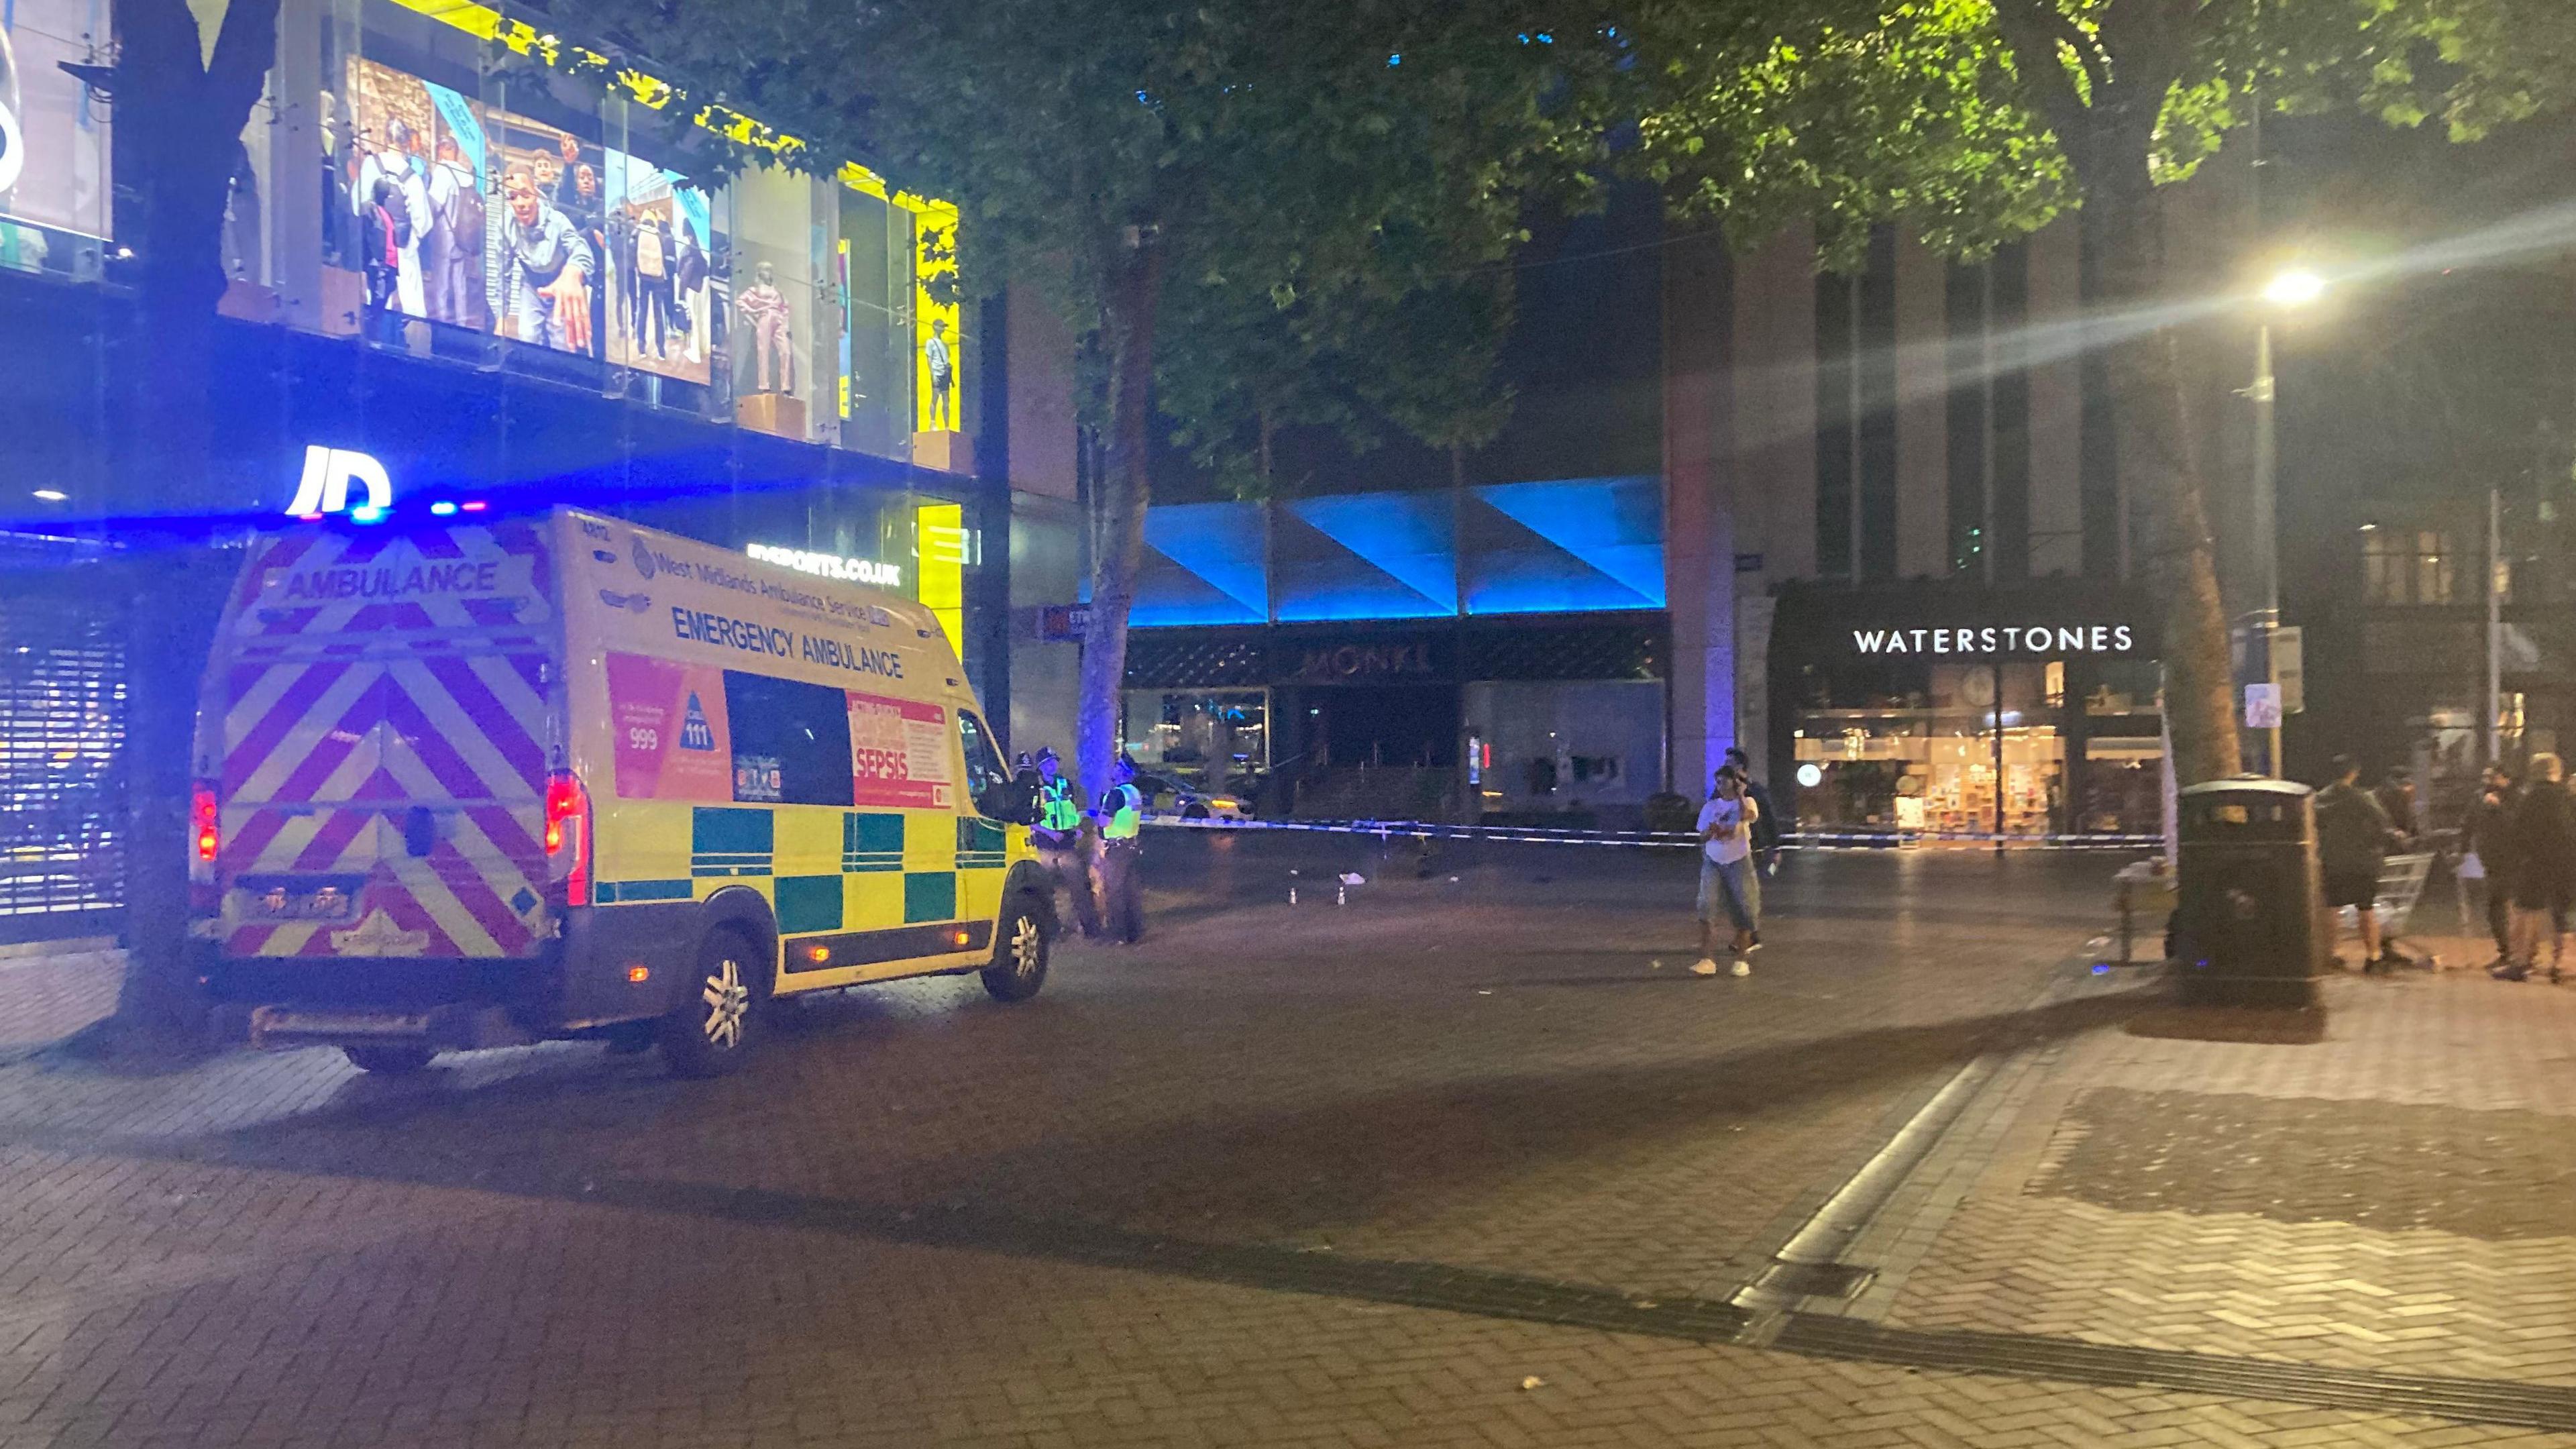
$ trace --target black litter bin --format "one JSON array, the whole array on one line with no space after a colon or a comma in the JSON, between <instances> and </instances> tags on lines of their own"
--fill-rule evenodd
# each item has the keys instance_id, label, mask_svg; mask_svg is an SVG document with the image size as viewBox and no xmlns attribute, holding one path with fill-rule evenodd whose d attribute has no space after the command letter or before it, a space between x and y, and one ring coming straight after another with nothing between
<instances>
[{"instance_id":1,"label":"black litter bin","mask_svg":"<svg viewBox=\"0 0 2576 1449\"><path fill-rule=\"evenodd\" d=\"M2176 963L2187 999L2236 1005L2303 1006L2313 1004L2325 945L2311 790L2297 783L2251 777L2196 785L2180 791L2180 864L2174 925Z\"/></svg>"}]
</instances>

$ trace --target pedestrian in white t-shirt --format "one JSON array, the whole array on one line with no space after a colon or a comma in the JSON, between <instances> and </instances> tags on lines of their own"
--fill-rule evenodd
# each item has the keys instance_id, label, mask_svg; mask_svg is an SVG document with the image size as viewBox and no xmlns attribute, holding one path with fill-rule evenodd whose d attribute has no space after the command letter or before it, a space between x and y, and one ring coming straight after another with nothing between
<instances>
[{"instance_id":1,"label":"pedestrian in white t-shirt","mask_svg":"<svg viewBox=\"0 0 2576 1449\"><path fill-rule=\"evenodd\" d=\"M1693 966L1694 975L1716 975L1716 935L1721 920L1732 926L1733 975L1749 975L1748 953L1755 948L1757 921L1748 883L1752 853L1752 828L1760 813L1745 789L1745 777L1731 766L1718 772L1713 793L1698 815L1697 832L1703 845L1698 906L1704 956Z\"/></svg>"}]
</instances>

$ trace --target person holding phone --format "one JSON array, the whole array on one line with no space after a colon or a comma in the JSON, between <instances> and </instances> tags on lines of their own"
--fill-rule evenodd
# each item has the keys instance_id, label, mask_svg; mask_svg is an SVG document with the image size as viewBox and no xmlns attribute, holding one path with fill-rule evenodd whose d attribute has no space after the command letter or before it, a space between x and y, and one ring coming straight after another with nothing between
<instances>
[{"instance_id":1,"label":"person holding phone","mask_svg":"<svg viewBox=\"0 0 2576 1449\"><path fill-rule=\"evenodd\" d=\"M1746 777L1731 765L1718 771L1712 795L1698 815L1697 831L1702 847L1698 911L1704 955L1691 969L1696 976L1717 975L1716 942L1721 921L1732 929L1733 976L1750 975L1749 953L1755 948L1757 923L1749 881L1752 869L1753 829L1760 811L1746 792Z\"/></svg>"}]
</instances>

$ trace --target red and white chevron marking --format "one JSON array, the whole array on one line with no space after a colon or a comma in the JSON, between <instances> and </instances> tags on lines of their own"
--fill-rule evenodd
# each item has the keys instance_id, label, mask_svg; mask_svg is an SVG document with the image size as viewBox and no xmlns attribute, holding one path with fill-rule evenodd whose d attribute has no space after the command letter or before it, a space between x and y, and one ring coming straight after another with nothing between
<instances>
[{"instance_id":1,"label":"red and white chevron marking","mask_svg":"<svg viewBox=\"0 0 2576 1449\"><path fill-rule=\"evenodd\" d=\"M230 886L243 876L348 877L361 881L353 910L334 921L267 920L251 891L228 889L221 935L232 956L400 956L504 958L534 955L543 928L546 863L541 845L548 665L534 638L507 630L528 621L524 602L504 616L475 599L336 599L279 613L253 600L277 594L276 570L410 567L418 558L441 559L454 540L433 533L380 546L366 535L335 537L339 552L293 536L274 545L241 603L267 619L245 618L246 643L223 681L220 878ZM424 856L409 853L405 827L424 806L433 812L437 838ZM475 635L396 640L383 635L458 629ZM519 565L540 578L546 561L541 545Z\"/></svg>"}]
</instances>

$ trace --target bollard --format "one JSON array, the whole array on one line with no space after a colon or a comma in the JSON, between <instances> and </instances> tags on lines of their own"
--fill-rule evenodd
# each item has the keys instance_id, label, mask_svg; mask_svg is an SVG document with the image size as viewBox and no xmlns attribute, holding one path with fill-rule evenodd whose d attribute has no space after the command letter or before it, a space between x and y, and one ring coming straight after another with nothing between
<instances>
[{"instance_id":1,"label":"bollard","mask_svg":"<svg viewBox=\"0 0 2576 1449\"><path fill-rule=\"evenodd\" d=\"M1288 903L1293 906L1298 903L1297 879L1298 873L1294 868L1288 872L1290 880L1288 894Z\"/></svg>"},{"instance_id":2,"label":"bollard","mask_svg":"<svg viewBox=\"0 0 2576 1449\"><path fill-rule=\"evenodd\" d=\"M1347 902L1347 887L1337 883L1336 896L1336 906L1344 906Z\"/></svg>"}]
</instances>

